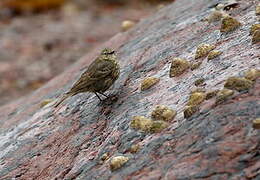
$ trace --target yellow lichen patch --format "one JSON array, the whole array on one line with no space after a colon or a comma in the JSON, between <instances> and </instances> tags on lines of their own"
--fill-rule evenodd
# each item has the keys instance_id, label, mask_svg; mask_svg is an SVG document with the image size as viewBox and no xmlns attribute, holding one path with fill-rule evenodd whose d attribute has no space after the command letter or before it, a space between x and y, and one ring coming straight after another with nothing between
<instances>
[{"instance_id":1,"label":"yellow lichen patch","mask_svg":"<svg viewBox=\"0 0 260 180\"><path fill-rule=\"evenodd\" d=\"M201 79L197 79L194 83L195 86L200 86L204 84L205 80L204 78L199 78Z\"/></svg>"},{"instance_id":2,"label":"yellow lichen patch","mask_svg":"<svg viewBox=\"0 0 260 180\"><path fill-rule=\"evenodd\" d=\"M256 15L260 15L260 5L259 3L256 7L256 11L255 9L256 12Z\"/></svg>"},{"instance_id":3,"label":"yellow lichen patch","mask_svg":"<svg viewBox=\"0 0 260 180\"><path fill-rule=\"evenodd\" d=\"M252 81L245 78L235 77L229 77L226 81L224 85L225 88L234 90L241 91L247 90L253 87L253 83Z\"/></svg>"},{"instance_id":4,"label":"yellow lichen patch","mask_svg":"<svg viewBox=\"0 0 260 180\"><path fill-rule=\"evenodd\" d=\"M248 69L250 70L246 71L244 77L249 80L254 81L258 78L260 77L260 70L256 69Z\"/></svg>"},{"instance_id":5,"label":"yellow lichen patch","mask_svg":"<svg viewBox=\"0 0 260 180\"><path fill-rule=\"evenodd\" d=\"M117 157L113 157L110 162L110 169L113 171L118 169L122 167L125 163L129 161L129 158L124 156L115 156Z\"/></svg>"},{"instance_id":6,"label":"yellow lichen patch","mask_svg":"<svg viewBox=\"0 0 260 180\"><path fill-rule=\"evenodd\" d=\"M203 62L199 62L191 64L191 69L192 71L198 68L199 68L202 63Z\"/></svg>"},{"instance_id":7,"label":"yellow lichen patch","mask_svg":"<svg viewBox=\"0 0 260 180\"><path fill-rule=\"evenodd\" d=\"M194 114L199 111L199 107L197 106L187 106L184 110L184 118L189 118L190 117Z\"/></svg>"},{"instance_id":8,"label":"yellow lichen patch","mask_svg":"<svg viewBox=\"0 0 260 180\"><path fill-rule=\"evenodd\" d=\"M151 129L148 131L151 133L157 133L161 132L161 131L169 126L170 125L166 122L164 121L153 121Z\"/></svg>"},{"instance_id":9,"label":"yellow lichen patch","mask_svg":"<svg viewBox=\"0 0 260 180\"><path fill-rule=\"evenodd\" d=\"M214 45L206 44L200 44L197 48L195 56L195 60L196 59L207 56L209 52L213 50L214 48L215 50L215 46Z\"/></svg>"},{"instance_id":10,"label":"yellow lichen patch","mask_svg":"<svg viewBox=\"0 0 260 180\"><path fill-rule=\"evenodd\" d=\"M130 127L131 127L135 129L138 129L144 131L149 132L152 126L153 120L147 118L143 116L134 116L132 122L131 120Z\"/></svg>"},{"instance_id":11,"label":"yellow lichen patch","mask_svg":"<svg viewBox=\"0 0 260 180\"><path fill-rule=\"evenodd\" d=\"M132 153L137 153L140 149L140 145L136 144L132 145L129 149L129 152Z\"/></svg>"},{"instance_id":12,"label":"yellow lichen patch","mask_svg":"<svg viewBox=\"0 0 260 180\"><path fill-rule=\"evenodd\" d=\"M253 24L250 29L250 35L252 35L258 30L260 30L260 24Z\"/></svg>"},{"instance_id":13,"label":"yellow lichen patch","mask_svg":"<svg viewBox=\"0 0 260 180\"><path fill-rule=\"evenodd\" d=\"M43 100L40 104L40 106L41 108L45 106L53 101L53 99L47 99Z\"/></svg>"},{"instance_id":14,"label":"yellow lichen patch","mask_svg":"<svg viewBox=\"0 0 260 180\"><path fill-rule=\"evenodd\" d=\"M210 91L206 93L206 100L208 100L216 96L219 91L220 90L212 90L214 91Z\"/></svg>"},{"instance_id":15,"label":"yellow lichen patch","mask_svg":"<svg viewBox=\"0 0 260 180\"><path fill-rule=\"evenodd\" d=\"M167 123L163 121L154 121L150 119L146 118L143 116L135 116L131 122L129 126L135 129L138 129L142 131L151 133L155 133L159 132L165 128L168 127L168 123Z\"/></svg>"},{"instance_id":16,"label":"yellow lichen patch","mask_svg":"<svg viewBox=\"0 0 260 180\"><path fill-rule=\"evenodd\" d=\"M50 9L51 8L56 8L62 5L67 1L65 0L4 0L2 4L3 7L11 9L16 11L23 12L30 12L34 11Z\"/></svg>"},{"instance_id":17,"label":"yellow lichen patch","mask_svg":"<svg viewBox=\"0 0 260 180\"><path fill-rule=\"evenodd\" d=\"M235 93L233 92L235 91L228 89L224 89L222 90L221 90L217 93L216 98L216 103L220 103L226 100Z\"/></svg>"},{"instance_id":18,"label":"yellow lichen patch","mask_svg":"<svg viewBox=\"0 0 260 180\"><path fill-rule=\"evenodd\" d=\"M227 16L223 18L222 21L221 25L220 32L230 32L236 29L241 26L241 23L237 20L235 18L228 16Z\"/></svg>"},{"instance_id":19,"label":"yellow lichen patch","mask_svg":"<svg viewBox=\"0 0 260 180\"><path fill-rule=\"evenodd\" d=\"M260 42L260 30L258 30L254 32L252 39L252 43L255 44Z\"/></svg>"},{"instance_id":20,"label":"yellow lichen patch","mask_svg":"<svg viewBox=\"0 0 260 180\"><path fill-rule=\"evenodd\" d=\"M109 153L107 152L103 154L100 159L103 161L105 161L109 159Z\"/></svg>"},{"instance_id":21,"label":"yellow lichen patch","mask_svg":"<svg viewBox=\"0 0 260 180\"><path fill-rule=\"evenodd\" d=\"M208 60L214 59L215 58L222 54L222 52L217 50L212 50L214 51L210 51L208 55Z\"/></svg>"},{"instance_id":22,"label":"yellow lichen patch","mask_svg":"<svg viewBox=\"0 0 260 180\"><path fill-rule=\"evenodd\" d=\"M253 123L253 128L256 129L260 129L260 118L256 118L258 119L253 120L252 125Z\"/></svg>"},{"instance_id":23,"label":"yellow lichen patch","mask_svg":"<svg viewBox=\"0 0 260 180\"><path fill-rule=\"evenodd\" d=\"M223 12L221 11L216 10L212 12L206 20L211 23L212 22L216 22L221 20L223 16Z\"/></svg>"},{"instance_id":24,"label":"yellow lichen patch","mask_svg":"<svg viewBox=\"0 0 260 180\"><path fill-rule=\"evenodd\" d=\"M172 61L172 62L170 70L170 77L174 77L178 76L182 74L188 69L189 69L190 65L190 64L187 60L179 58L174 58Z\"/></svg>"},{"instance_id":25,"label":"yellow lichen patch","mask_svg":"<svg viewBox=\"0 0 260 180\"><path fill-rule=\"evenodd\" d=\"M156 120L170 121L173 120L177 113L172 109L166 106L162 105L158 105L158 107L157 105L155 109L151 114L152 118Z\"/></svg>"},{"instance_id":26,"label":"yellow lichen patch","mask_svg":"<svg viewBox=\"0 0 260 180\"><path fill-rule=\"evenodd\" d=\"M145 79L141 82L141 89L142 91L146 90L150 88L159 82L160 79L155 77L149 77Z\"/></svg>"},{"instance_id":27,"label":"yellow lichen patch","mask_svg":"<svg viewBox=\"0 0 260 180\"><path fill-rule=\"evenodd\" d=\"M204 88L195 88L197 89L192 89L190 94L197 93L205 93L206 91L206 89Z\"/></svg>"},{"instance_id":28,"label":"yellow lichen patch","mask_svg":"<svg viewBox=\"0 0 260 180\"><path fill-rule=\"evenodd\" d=\"M202 92L194 92L196 93L192 93L190 96L189 100L187 104L189 106L195 106L201 104L206 98L206 94Z\"/></svg>"},{"instance_id":29,"label":"yellow lichen patch","mask_svg":"<svg viewBox=\"0 0 260 180\"><path fill-rule=\"evenodd\" d=\"M122 22L121 27L122 31L126 31L133 27L135 24L135 22L128 20L126 20Z\"/></svg>"}]
</instances>

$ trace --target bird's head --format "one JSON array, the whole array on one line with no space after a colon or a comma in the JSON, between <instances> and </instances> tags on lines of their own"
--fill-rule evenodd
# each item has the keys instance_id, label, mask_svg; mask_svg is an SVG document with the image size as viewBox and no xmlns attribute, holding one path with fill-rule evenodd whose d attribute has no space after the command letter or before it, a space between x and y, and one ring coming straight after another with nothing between
<instances>
[{"instance_id":1,"label":"bird's head","mask_svg":"<svg viewBox=\"0 0 260 180\"><path fill-rule=\"evenodd\" d=\"M109 48L106 48L102 50L101 55L111 55L115 54L115 51Z\"/></svg>"}]
</instances>

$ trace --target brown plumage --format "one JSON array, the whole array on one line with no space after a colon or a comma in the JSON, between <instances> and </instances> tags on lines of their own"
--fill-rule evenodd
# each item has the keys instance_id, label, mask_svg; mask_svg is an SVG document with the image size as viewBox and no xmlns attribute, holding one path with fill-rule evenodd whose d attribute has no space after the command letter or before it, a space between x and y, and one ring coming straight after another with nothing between
<instances>
[{"instance_id":1,"label":"brown plumage","mask_svg":"<svg viewBox=\"0 0 260 180\"><path fill-rule=\"evenodd\" d=\"M102 93L104 92L112 86L114 82L118 79L120 72L120 68L114 51L110 49L106 48L106 49L102 50L101 54L96 58L94 62L93 61L87 69L76 82L70 90L65 94L63 96L60 101L59 101L55 104L55 108L56 107L61 104L64 100L71 96L73 96L79 93L87 92L91 92L95 93L97 97L101 100L97 93L107 96Z\"/></svg>"}]
</instances>

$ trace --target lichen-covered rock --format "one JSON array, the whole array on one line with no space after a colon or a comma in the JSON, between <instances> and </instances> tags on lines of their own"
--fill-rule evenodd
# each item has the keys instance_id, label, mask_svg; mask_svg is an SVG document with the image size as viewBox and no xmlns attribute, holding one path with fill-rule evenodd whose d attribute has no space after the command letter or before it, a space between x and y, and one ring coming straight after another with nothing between
<instances>
[{"instance_id":1,"label":"lichen-covered rock","mask_svg":"<svg viewBox=\"0 0 260 180\"><path fill-rule=\"evenodd\" d=\"M126 163L129 161L129 157L123 156L115 156L117 157L113 157L110 162L110 168L113 172L114 171L120 168Z\"/></svg>"},{"instance_id":2,"label":"lichen-covered rock","mask_svg":"<svg viewBox=\"0 0 260 180\"><path fill-rule=\"evenodd\" d=\"M199 78L201 79L197 79L194 83L195 86L200 86L204 84L205 80L204 78Z\"/></svg>"},{"instance_id":3,"label":"lichen-covered rock","mask_svg":"<svg viewBox=\"0 0 260 180\"><path fill-rule=\"evenodd\" d=\"M133 27L135 24L135 22L128 20L126 20L122 22L121 27L122 31L126 31Z\"/></svg>"},{"instance_id":4,"label":"lichen-covered rock","mask_svg":"<svg viewBox=\"0 0 260 180\"><path fill-rule=\"evenodd\" d=\"M160 132L169 126L169 124L168 123L164 121L158 121L160 120L156 121L153 121L152 125L149 131L151 133L159 133Z\"/></svg>"},{"instance_id":5,"label":"lichen-covered rock","mask_svg":"<svg viewBox=\"0 0 260 180\"><path fill-rule=\"evenodd\" d=\"M131 153L133 153L133 154L138 152L140 149L141 148L139 144L133 144L129 149L128 151Z\"/></svg>"},{"instance_id":6,"label":"lichen-covered rock","mask_svg":"<svg viewBox=\"0 0 260 180\"><path fill-rule=\"evenodd\" d=\"M260 129L260 118L257 118L253 120L252 125L253 123L253 128L256 129Z\"/></svg>"},{"instance_id":7,"label":"lichen-covered rock","mask_svg":"<svg viewBox=\"0 0 260 180\"><path fill-rule=\"evenodd\" d=\"M260 77L260 70L256 69L249 69L249 70L245 72L244 77L249 80L254 81L258 78Z\"/></svg>"},{"instance_id":8,"label":"lichen-covered rock","mask_svg":"<svg viewBox=\"0 0 260 180\"><path fill-rule=\"evenodd\" d=\"M253 24L250 29L250 35L252 35L258 30L260 30L260 24Z\"/></svg>"},{"instance_id":9,"label":"lichen-covered rock","mask_svg":"<svg viewBox=\"0 0 260 180\"><path fill-rule=\"evenodd\" d=\"M258 4L255 9L255 13L256 15L260 15L260 4Z\"/></svg>"},{"instance_id":10,"label":"lichen-covered rock","mask_svg":"<svg viewBox=\"0 0 260 180\"><path fill-rule=\"evenodd\" d=\"M198 106L186 106L184 110L184 118L188 118L192 116L194 114L200 110Z\"/></svg>"},{"instance_id":11,"label":"lichen-covered rock","mask_svg":"<svg viewBox=\"0 0 260 180\"><path fill-rule=\"evenodd\" d=\"M216 50L212 50L214 51L210 51L208 55L208 60L211 60L221 55L222 53L223 52Z\"/></svg>"},{"instance_id":12,"label":"lichen-covered rock","mask_svg":"<svg viewBox=\"0 0 260 180\"><path fill-rule=\"evenodd\" d=\"M187 105L190 106L195 106L201 104L206 98L206 94L202 92L194 92L196 93L192 93L189 98Z\"/></svg>"},{"instance_id":13,"label":"lichen-covered rock","mask_svg":"<svg viewBox=\"0 0 260 180\"><path fill-rule=\"evenodd\" d=\"M196 59L207 56L209 52L213 50L214 48L215 50L215 46L214 45L206 44L200 44L197 48L195 56L195 60Z\"/></svg>"},{"instance_id":14,"label":"lichen-covered rock","mask_svg":"<svg viewBox=\"0 0 260 180\"><path fill-rule=\"evenodd\" d=\"M229 89L223 89L219 91L216 96L216 101L217 105L219 103L221 103L229 99L234 93L234 91Z\"/></svg>"},{"instance_id":15,"label":"lichen-covered rock","mask_svg":"<svg viewBox=\"0 0 260 180\"><path fill-rule=\"evenodd\" d=\"M192 63L190 68L191 68L192 71L199 68L202 63L201 60L200 62Z\"/></svg>"},{"instance_id":16,"label":"lichen-covered rock","mask_svg":"<svg viewBox=\"0 0 260 180\"><path fill-rule=\"evenodd\" d=\"M253 83L252 81L245 78L237 77L229 77L226 81L224 85L225 88L233 90L242 91L248 90L253 87Z\"/></svg>"},{"instance_id":17,"label":"lichen-covered rock","mask_svg":"<svg viewBox=\"0 0 260 180\"><path fill-rule=\"evenodd\" d=\"M151 126L152 128L153 120L147 118L143 116L134 116L130 124L131 129L132 128L141 130L146 132L150 132Z\"/></svg>"},{"instance_id":18,"label":"lichen-covered rock","mask_svg":"<svg viewBox=\"0 0 260 180\"><path fill-rule=\"evenodd\" d=\"M103 161L105 161L109 159L109 153L107 152L103 154L100 159Z\"/></svg>"},{"instance_id":19,"label":"lichen-covered rock","mask_svg":"<svg viewBox=\"0 0 260 180\"><path fill-rule=\"evenodd\" d=\"M47 99L43 100L40 104L40 106L41 108L45 106L53 101L53 99Z\"/></svg>"},{"instance_id":20,"label":"lichen-covered rock","mask_svg":"<svg viewBox=\"0 0 260 180\"><path fill-rule=\"evenodd\" d=\"M208 100L216 96L219 91L220 90L212 90L214 91L210 91L206 93L206 100Z\"/></svg>"},{"instance_id":21,"label":"lichen-covered rock","mask_svg":"<svg viewBox=\"0 0 260 180\"><path fill-rule=\"evenodd\" d=\"M189 69L190 65L190 64L187 60L180 58L174 58L172 61L171 67L170 70L170 77L174 77L178 76L182 74L187 70Z\"/></svg>"},{"instance_id":22,"label":"lichen-covered rock","mask_svg":"<svg viewBox=\"0 0 260 180\"><path fill-rule=\"evenodd\" d=\"M230 32L235 30L242 25L239 21L234 18L230 16L226 16L228 17L225 17L222 19L220 31L223 33Z\"/></svg>"},{"instance_id":23,"label":"lichen-covered rock","mask_svg":"<svg viewBox=\"0 0 260 180\"><path fill-rule=\"evenodd\" d=\"M156 120L170 121L173 120L177 113L176 112L176 111L164 105L160 105L156 106L156 107L151 114L152 118Z\"/></svg>"},{"instance_id":24,"label":"lichen-covered rock","mask_svg":"<svg viewBox=\"0 0 260 180\"><path fill-rule=\"evenodd\" d=\"M260 42L260 30L256 30L253 35L252 38L252 43L255 44Z\"/></svg>"},{"instance_id":25,"label":"lichen-covered rock","mask_svg":"<svg viewBox=\"0 0 260 180\"><path fill-rule=\"evenodd\" d=\"M160 79L155 77L147 77L149 78L145 78L141 83L141 89L142 91L146 90L150 88L156 84L160 81Z\"/></svg>"}]
</instances>

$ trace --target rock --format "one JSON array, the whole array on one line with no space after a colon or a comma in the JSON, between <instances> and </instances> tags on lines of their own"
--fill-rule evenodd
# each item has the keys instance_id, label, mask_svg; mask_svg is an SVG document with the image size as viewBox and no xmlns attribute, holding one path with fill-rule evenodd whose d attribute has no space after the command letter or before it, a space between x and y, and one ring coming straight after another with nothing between
<instances>
[{"instance_id":1,"label":"rock","mask_svg":"<svg viewBox=\"0 0 260 180\"><path fill-rule=\"evenodd\" d=\"M252 81L245 78L235 77L229 77L226 81L224 87L228 89L240 91L243 91L248 90L253 87L253 83Z\"/></svg>"},{"instance_id":2,"label":"rock","mask_svg":"<svg viewBox=\"0 0 260 180\"><path fill-rule=\"evenodd\" d=\"M234 18L230 16L226 16L228 17L224 17L222 20L221 25L220 32L225 33L230 32L235 30L242 25L241 24L238 20L237 20Z\"/></svg>"},{"instance_id":3,"label":"rock","mask_svg":"<svg viewBox=\"0 0 260 180\"><path fill-rule=\"evenodd\" d=\"M260 15L260 4L258 4L255 9L255 13L256 15Z\"/></svg>"},{"instance_id":4,"label":"rock","mask_svg":"<svg viewBox=\"0 0 260 180\"><path fill-rule=\"evenodd\" d=\"M169 121L173 120L177 113L172 109L164 105L160 105L156 106L156 107L151 114L151 115L154 120L158 120Z\"/></svg>"},{"instance_id":5,"label":"rock","mask_svg":"<svg viewBox=\"0 0 260 180\"><path fill-rule=\"evenodd\" d=\"M113 157L110 162L110 168L113 172L114 171L120 168L126 163L129 161L129 158L124 156L115 156L117 157Z\"/></svg>"},{"instance_id":6,"label":"rock","mask_svg":"<svg viewBox=\"0 0 260 180\"><path fill-rule=\"evenodd\" d=\"M151 88L153 86L158 83L160 79L155 77L147 77L149 78L145 78L141 83L141 90L144 91Z\"/></svg>"},{"instance_id":7,"label":"rock","mask_svg":"<svg viewBox=\"0 0 260 180\"><path fill-rule=\"evenodd\" d=\"M195 60L196 59L207 56L209 52L213 50L214 48L215 50L215 46L214 45L206 44L200 44L197 48L195 56Z\"/></svg>"},{"instance_id":8,"label":"rock","mask_svg":"<svg viewBox=\"0 0 260 180\"><path fill-rule=\"evenodd\" d=\"M197 78L206 76L207 80L206 90L222 89L224 84L223 80L233 76L239 72L258 67L259 63L257 45L250 45L248 38L249 24L257 24L257 19L253 17L255 5L246 1L239 1L242 8L238 8L232 13L233 17L248 21L243 30L228 34L220 34L215 25L206 25L200 20L205 18L210 7L214 7L220 1L204 0L182 0L165 7L146 19L142 19L130 33L119 33L104 44L94 48L65 71L42 87L25 97L17 100L0 108L0 169L1 179L103 179L130 179L137 180L166 179L258 179L260 137L258 131L252 128L252 120L259 118L260 111L259 98L259 92L260 86L259 79L255 80L254 85L249 92L238 93L231 90L224 90L232 93L228 96L226 103L213 104L211 100L204 101L201 105L186 107L187 100ZM91 93L82 93L67 99L67 105L57 109L49 104L42 109L38 105L45 99L56 98L68 90L86 67L91 63L101 50L106 47L113 47L118 53L118 57L121 69L120 77L106 94L116 96L117 100L110 103L101 102ZM193 52L195 45L213 41L217 48L225 49L225 54L220 61L213 61L207 64L205 59L199 69L174 78L169 78L170 57L184 57L190 62L194 61ZM148 116L157 104L163 104L173 108L178 112L173 121L169 123L162 121L151 123L150 130L158 131L158 127L168 126L158 133L148 133L130 127L132 117L137 115ZM140 92L140 82L142 78L155 75L160 77L160 86L156 86L156 91ZM111 172L109 165L112 158L120 155L130 159L120 168ZM135 154L131 154L128 150L133 144L139 144L143 147ZM100 157L108 151L113 157L100 164ZM219 92L216 99L221 96Z\"/></svg>"},{"instance_id":9,"label":"rock","mask_svg":"<svg viewBox=\"0 0 260 180\"><path fill-rule=\"evenodd\" d=\"M170 77L174 77L179 76L184 73L188 68L189 70L190 64L187 60L179 58L174 58L172 61L171 67L170 70Z\"/></svg>"}]
</instances>

